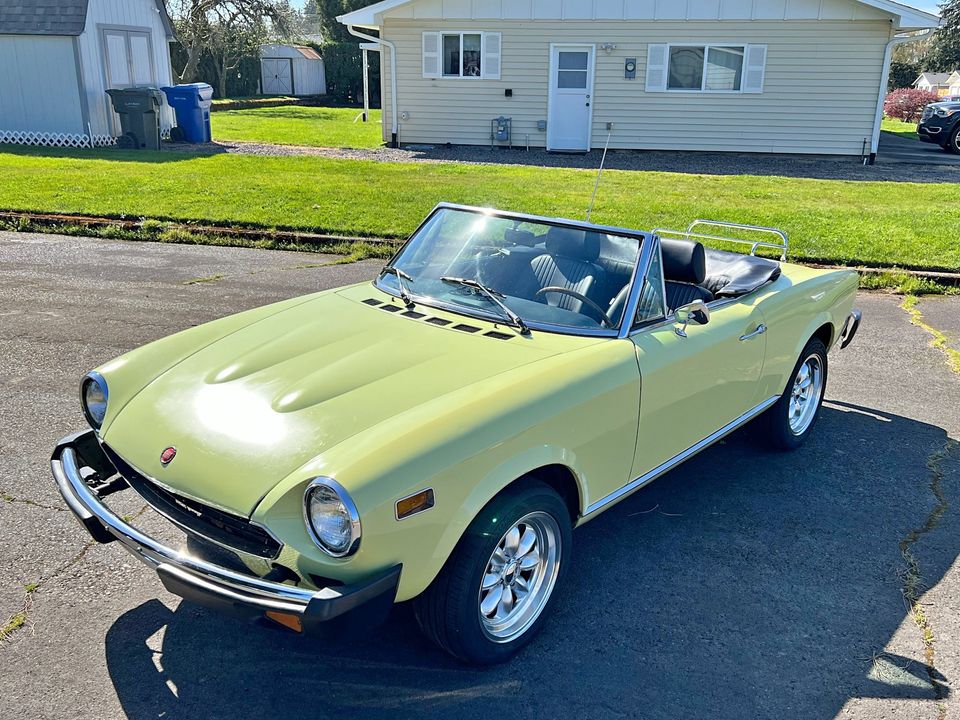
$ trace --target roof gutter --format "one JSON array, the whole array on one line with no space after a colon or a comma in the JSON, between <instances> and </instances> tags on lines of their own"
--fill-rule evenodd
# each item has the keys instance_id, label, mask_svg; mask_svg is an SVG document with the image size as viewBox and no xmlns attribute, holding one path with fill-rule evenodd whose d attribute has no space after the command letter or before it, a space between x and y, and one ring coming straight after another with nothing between
<instances>
[{"instance_id":1,"label":"roof gutter","mask_svg":"<svg viewBox=\"0 0 960 720\"><path fill-rule=\"evenodd\" d=\"M350 34L361 39L387 47L390 52L391 120L391 138L390 147L398 147L398 137L399 127L398 128L397 100L396 46L392 42L379 37L375 37L359 31L351 24L347 24L347 29Z\"/></svg>"},{"instance_id":2,"label":"roof gutter","mask_svg":"<svg viewBox=\"0 0 960 720\"><path fill-rule=\"evenodd\" d=\"M927 28L923 32L912 35L894 35L885 46L882 70L873 130L870 154L866 164L874 165L876 159L881 129L884 101L887 94L887 86L889 78L890 65L893 46L924 39L930 36L937 28Z\"/></svg>"}]
</instances>

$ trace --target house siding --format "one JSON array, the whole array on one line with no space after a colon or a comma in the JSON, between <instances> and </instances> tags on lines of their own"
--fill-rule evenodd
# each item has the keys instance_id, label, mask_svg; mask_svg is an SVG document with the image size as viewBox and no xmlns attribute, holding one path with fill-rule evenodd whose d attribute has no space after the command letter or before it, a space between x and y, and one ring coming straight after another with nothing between
<instances>
[{"instance_id":1,"label":"house siding","mask_svg":"<svg viewBox=\"0 0 960 720\"><path fill-rule=\"evenodd\" d=\"M544 147L547 133L537 130L537 121L547 120L550 43L585 43L597 45L591 146L602 147L607 137L607 122L612 122L611 148L635 149L776 152L859 155L872 132L885 45L891 35L891 21L878 18L830 20L578 20L538 20L397 18L388 14L383 19L383 36L396 44L401 143L490 144L490 120L502 114L513 118L514 144ZM646 92L644 83L648 43L755 43L769 46L762 94L730 94ZM424 78L421 72L421 35L422 31L493 31L502 33L501 80ZM390 139L390 53L382 53L384 139ZM624 60L629 56L637 59L636 80L624 80ZM599 47L607 42L617 46L609 55ZM837 68L843 68L843 81L837 82ZM504 97L504 89L512 89L513 97Z\"/></svg>"},{"instance_id":2,"label":"house siding","mask_svg":"<svg viewBox=\"0 0 960 720\"><path fill-rule=\"evenodd\" d=\"M92 130L94 135L115 135L120 125L113 125L115 116L105 91L108 87L103 55L102 26L150 30L155 79L158 87L173 84L168 41L164 25L154 0L90 0L86 25L84 31L79 38L79 48ZM161 126L166 132L173 124L173 112L165 103L161 115Z\"/></svg>"},{"instance_id":3,"label":"house siding","mask_svg":"<svg viewBox=\"0 0 960 720\"><path fill-rule=\"evenodd\" d=\"M0 132L21 131L35 133L84 134L81 102L77 79L73 42L73 38L61 36L0 35Z\"/></svg>"}]
</instances>

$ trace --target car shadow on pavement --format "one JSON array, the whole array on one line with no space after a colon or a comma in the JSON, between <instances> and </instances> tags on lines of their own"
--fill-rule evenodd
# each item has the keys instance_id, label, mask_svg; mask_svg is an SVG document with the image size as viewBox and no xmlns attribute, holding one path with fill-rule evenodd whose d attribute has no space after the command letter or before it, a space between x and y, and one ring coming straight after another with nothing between
<instances>
[{"instance_id":1,"label":"car shadow on pavement","mask_svg":"<svg viewBox=\"0 0 960 720\"><path fill-rule=\"evenodd\" d=\"M758 718L832 718L854 698L945 698L945 678L923 662L923 643L902 596L908 570L903 548L918 562L924 588L934 587L960 552L956 527L960 474L955 457L942 455L949 441L942 428L852 405L828 403L809 442L797 453L779 454L759 449L750 427L735 434L574 533L574 561L544 632L510 664L479 670L460 665L429 645L419 633L409 605L397 606L385 625L351 643L329 644L235 621L183 602L174 612L158 601L150 601L119 617L105 637L108 668L122 707L130 718L258 717L293 711L298 717L379 718L455 716L460 720L516 713L529 717ZM914 659L884 651L898 627L911 640L902 646ZM943 508L930 489L934 479L940 486Z\"/></svg>"}]
</instances>

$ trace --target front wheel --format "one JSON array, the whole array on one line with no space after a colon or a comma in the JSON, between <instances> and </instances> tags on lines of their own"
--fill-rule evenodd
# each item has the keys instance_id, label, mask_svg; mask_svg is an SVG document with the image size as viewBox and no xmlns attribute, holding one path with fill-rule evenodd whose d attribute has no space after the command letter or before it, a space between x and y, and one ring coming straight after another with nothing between
<instances>
[{"instance_id":1,"label":"front wheel","mask_svg":"<svg viewBox=\"0 0 960 720\"><path fill-rule=\"evenodd\" d=\"M817 419L824 395L828 370L827 349L821 340L814 338L808 342L801 355L786 388L778 401L765 412L766 433L771 444L777 449L792 450L802 445Z\"/></svg>"},{"instance_id":2,"label":"front wheel","mask_svg":"<svg viewBox=\"0 0 960 720\"><path fill-rule=\"evenodd\" d=\"M545 612L570 560L571 524L567 507L555 491L540 482L530 482L503 492L490 502L471 524L432 585L414 601L414 610L421 629L440 647L458 659L474 664L487 665L506 661L530 641L544 623Z\"/></svg>"},{"instance_id":3,"label":"front wheel","mask_svg":"<svg viewBox=\"0 0 960 720\"><path fill-rule=\"evenodd\" d=\"M956 154L960 154L960 123L958 123L952 132L948 141L944 148L949 151Z\"/></svg>"}]
</instances>

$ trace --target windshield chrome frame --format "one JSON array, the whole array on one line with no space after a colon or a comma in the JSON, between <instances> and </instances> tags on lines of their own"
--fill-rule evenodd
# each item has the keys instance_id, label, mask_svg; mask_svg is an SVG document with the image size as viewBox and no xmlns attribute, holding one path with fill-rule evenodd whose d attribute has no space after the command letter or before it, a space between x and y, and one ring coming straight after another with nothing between
<instances>
[{"instance_id":1,"label":"windshield chrome frame","mask_svg":"<svg viewBox=\"0 0 960 720\"><path fill-rule=\"evenodd\" d=\"M530 329L566 335L608 338L624 338L629 335L644 279L650 264L655 237L650 233L621 227L601 225L581 221L442 202L437 204L385 265L393 265L406 249L409 244L436 214L443 210L461 211L498 218L585 230L635 239L640 243L640 252L631 277L628 298L619 325L613 328L590 328L555 324L523 319ZM416 302L464 316L509 326L501 314L461 304L448 302L417 293L407 285L408 295ZM398 291L381 284L383 273L379 272L372 284L379 290L393 297L400 298Z\"/></svg>"}]
</instances>

